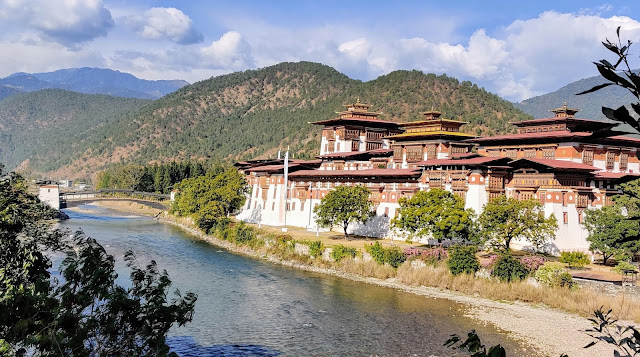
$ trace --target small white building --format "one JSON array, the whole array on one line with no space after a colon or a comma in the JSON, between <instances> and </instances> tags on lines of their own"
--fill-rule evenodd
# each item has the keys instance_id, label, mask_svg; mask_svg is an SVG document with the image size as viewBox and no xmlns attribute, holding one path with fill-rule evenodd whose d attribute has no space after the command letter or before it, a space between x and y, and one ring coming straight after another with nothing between
<instances>
[{"instance_id":1,"label":"small white building","mask_svg":"<svg viewBox=\"0 0 640 357\"><path fill-rule=\"evenodd\" d=\"M60 197L59 186L56 184L48 184L40 186L38 198L43 202L55 209L60 209Z\"/></svg>"}]
</instances>

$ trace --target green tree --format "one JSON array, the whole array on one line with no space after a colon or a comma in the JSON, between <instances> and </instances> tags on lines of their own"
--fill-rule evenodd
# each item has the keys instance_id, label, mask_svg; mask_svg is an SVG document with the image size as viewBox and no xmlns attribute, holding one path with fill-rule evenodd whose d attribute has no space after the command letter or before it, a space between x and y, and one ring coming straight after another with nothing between
<instances>
[{"instance_id":1,"label":"green tree","mask_svg":"<svg viewBox=\"0 0 640 357\"><path fill-rule=\"evenodd\" d=\"M359 185L357 186L339 186L325 196L320 203L314 210L317 217L316 222L323 227L332 227L337 225L343 228L345 238L348 238L347 230L350 223L359 222L363 224L376 213L373 210L373 205L369 200L370 191L364 187Z\"/></svg>"},{"instance_id":2,"label":"green tree","mask_svg":"<svg viewBox=\"0 0 640 357\"><path fill-rule=\"evenodd\" d=\"M203 216L206 214L200 210L207 208L208 220L212 212L220 212L224 215L228 215L238 210L244 205L249 188L247 186L245 177L237 169L230 167L226 168L220 167L211 170L205 175L184 180L175 186L177 193L175 201L172 205L172 211L184 216L192 215L198 212ZM213 206L211 202L217 202Z\"/></svg>"},{"instance_id":3,"label":"green tree","mask_svg":"<svg viewBox=\"0 0 640 357\"><path fill-rule=\"evenodd\" d=\"M4 356L22 356L26 354L40 356L172 356L166 343L166 336L171 326L184 324L191 321L197 297L189 292L183 298L178 291L170 303L167 298L171 282L166 272L160 272L153 260L144 268L138 266L132 252L125 254L125 260L131 269L131 289L116 285L115 260L96 241L79 232L72 234L52 228L52 219L60 217L60 213L45 206L34 196L29 194L23 179L19 175L11 174L3 178L0 164L0 354ZM61 282L51 276L52 263L45 251L67 254L60 268Z\"/></svg>"},{"instance_id":4,"label":"green tree","mask_svg":"<svg viewBox=\"0 0 640 357\"><path fill-rule=\"evenodd\" d=\"M638 221L630 220L623 215L620 207L616 205L612 206L606 206L599 209L591 210L586 211L584 223L585 227L589 233L587 240L590 244L590 250L593 252L600 252L603 257L603 264L606 265L608 259L620 253L638 250L633 241L629 241L628 237L636 237L639 232Z\"/></svg>"},{"instance_id":5,"label":"green tree","mask_svg":"<svg viewBox=\"0 0 640 357\"><path fill-rule=\"evenodd\" d=\"M410 198L402 197L400 201L399 216L392 220L392 226L410 233L416 236L421 237L430 235L437 240L445 239L460 238L466 239L470 237L473 229L475 213L470 209L465 209L465 203L460 197L441 189L432 189L428 191L419 191Z\"/></svg>"},{"instance_id":6,"label":"green tree","mask_svg":"<svg viewBox=\"0 0 640 357\"><path fill-rule=\"evenodd\" d=\"M481 238L491 246L506 250L510 250L510 244L513 239L523 239L531 243L538 251L549 241L554 238L557 227L557 221L554 214L546 218L541 203L535 200L519 200L501 195L490 201L486 204L478 219Z\"/></svg>"}]
</instances>

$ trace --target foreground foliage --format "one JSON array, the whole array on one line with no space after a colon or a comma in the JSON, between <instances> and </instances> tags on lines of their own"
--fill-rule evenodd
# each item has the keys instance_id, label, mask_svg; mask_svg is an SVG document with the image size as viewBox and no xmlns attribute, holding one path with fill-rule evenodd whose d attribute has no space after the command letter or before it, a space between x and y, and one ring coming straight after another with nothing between
<instances>
[{"instance_id":1,"label":"foreground foliage","mask_svg":"<svg viewBox=\"0 0 640 357\"><path fill-rule=\"evenodd\" d=\"M7 356L37 355L42 356L163 356L172 355L166 343L166 336L172 325L182 325L191 321L197 296L189 292L182 297L177 290L171 302L167 300L171 281L166 272L161 272L153 260L144 267L140 266L132 252L125 254L125 260L131 271L131 288L126 288L116 284L115 261L99 243L80 232L73 234L53 229L47 220L58 217L59 213L45 206L35 197L27 193L25 184L21 177L11 174L0 180L0 354ZM61 252L67 256L61 264L59 279L51 275L52 262L45 251Z\"/></svg>"}]
</instances>

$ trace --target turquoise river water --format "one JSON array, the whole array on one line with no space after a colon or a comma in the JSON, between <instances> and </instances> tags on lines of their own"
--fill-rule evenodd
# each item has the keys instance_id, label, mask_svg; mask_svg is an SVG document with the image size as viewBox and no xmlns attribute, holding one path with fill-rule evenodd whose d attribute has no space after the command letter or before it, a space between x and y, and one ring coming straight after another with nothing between
<instances>
[{"instance_id":1,"label":"turquoise river water","mask_svg":"<svg viewBox=\"0 0 640 357\"><path fill-rule=\"evenodd\" d=\"M231 253L202 241L177 228L146 217L127 216L96 206L87 205L64 211L72 218L61 223L61 227L73 230L80 229L103 244L117 259L120 284L128 285L128 272L122 261L123 253L132 249L142 263L154 259L161 269L167 270L175 288L196 293L198 297L194 320L188 326L171 330L170 346L181 356L445 356L460 355L442 346L451 333L464 334L474 328L488 345L500 343L514 356L527 354L518 344L493 327L479 325L465 315L465 306L445 299L428 298L393 289L295 269Z\"/></svg>"}]
</instances>

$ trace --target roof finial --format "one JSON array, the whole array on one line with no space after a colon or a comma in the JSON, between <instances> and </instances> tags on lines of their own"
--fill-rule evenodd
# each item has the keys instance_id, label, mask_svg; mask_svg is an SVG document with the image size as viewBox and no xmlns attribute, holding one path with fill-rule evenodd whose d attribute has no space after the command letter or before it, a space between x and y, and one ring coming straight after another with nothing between
<instances>
[{"instance_id":1,"label":"roof finial","mask_svg":"<svg viewBox=\"0 0 640 357\"><path fill-rule=\"evenodd\" d=\"M361 103L360 98L358 95L356 102L358 104L360 104Z\"/></svg>"},{"instance_id":2,"label":"roof finial","mask_svg":"<svg viewBox=\"0 0 640 357\"><path fill-rule=\"evenodd\" d=\"M567 108L568 107L566 99L564 102L563 100L563 107Z\"/></svg>"}]
</instances>

